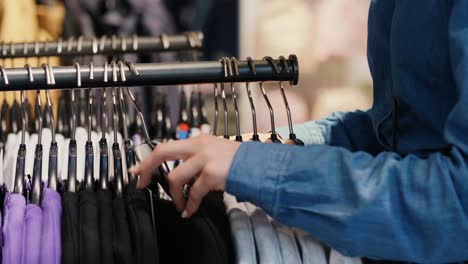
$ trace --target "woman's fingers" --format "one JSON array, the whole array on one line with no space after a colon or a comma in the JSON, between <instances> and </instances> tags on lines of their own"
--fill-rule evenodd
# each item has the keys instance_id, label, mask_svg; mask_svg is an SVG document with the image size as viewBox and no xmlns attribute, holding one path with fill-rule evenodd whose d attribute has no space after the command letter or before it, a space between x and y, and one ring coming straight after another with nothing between
<instances>
[{"instance_id":1,"label":"woman's fingers","mask_svg":"<svg viewBox=\"0 0 468 264\"><path fill-rule=\"evenodd\" d=\"M138 188L143 188L147 186L151 181L153 171L157 169L164 161L170 160L185 159L195 153L197 144L191 140L189 138L188 140L174 141L167 143L163 143L156 146L151 155L139 164L129 169L129 172L139 176Z\"/></svg>"},{"instance_id":2,"label":"woman's fingers","mask_svg":"<svg viewBox=\"0 0 468 264\"><path fill-rule=\"evenodd\" d=\"M185 199L183 194L184 186L194 181L196 176L198 176L203 167L203 161L200 156L194 154L194 156L185 161L178 166L172 171L168 175L169 186L169 190L172 198L178 211L182 212L186 205Z\"/></svg>"},{"instance_id":3,"label":"woman's fingers","mask_svg":"<svg viewBox=\"0 0 468 264\"><path fill-rule=\"evenodd\" d=\"M207 176L202 174L195 182L191 188L190 191L188 200L185 208L182 214L182 218L187 218L192 216L198 209L202 201L202 200L210 190L208 183L205 181L206 177Z\"/></svg>"}]
</instances>

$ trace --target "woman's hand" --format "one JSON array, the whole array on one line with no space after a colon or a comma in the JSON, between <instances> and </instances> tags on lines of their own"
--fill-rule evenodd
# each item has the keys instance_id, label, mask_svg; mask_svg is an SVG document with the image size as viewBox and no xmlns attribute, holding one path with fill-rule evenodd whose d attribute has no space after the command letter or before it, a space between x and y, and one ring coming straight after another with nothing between
<instances>
[{"instance_id":1,"label":"woman's hand","mask_svg":"<svg viewBox=\"0 0 468 264\"><path fill-rule=\"evenodd\" d=\"M153 171L157 169L164 161L175 160L184 160L181 164L168 174L168 178L170 193L173 200L178 211L182 213L183 218L190 217L197 211L204 196L210 191L225 190L226 182L231 163L238 148L240 143L218 138L213 136L200 136L195 138L159 144L154 150L150 156L142 162L129 170L132 174L139 175L138 184L138 188L144 188L149 184L152 178ZM192 184L187 202L184 198L183 193L184 185Z\"/></svg>"}]
</instances>

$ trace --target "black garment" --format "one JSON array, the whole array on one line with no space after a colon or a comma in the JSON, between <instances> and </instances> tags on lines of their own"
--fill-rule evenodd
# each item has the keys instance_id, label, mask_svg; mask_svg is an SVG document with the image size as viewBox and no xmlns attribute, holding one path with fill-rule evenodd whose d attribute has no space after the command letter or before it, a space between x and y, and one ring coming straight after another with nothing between
<instances>
[{"instance_id":1,"label":"black garment","mask_svg":"<svg viewBox=\"0 0 468 264\"><path fill-rule=\"evenodd\" d=\"M99 226L100 252L100 264L114 264L113 253L113 217L112 198L112 194L110 190L103 190L101 189L96 192L98 204Z\"/></svg>"},{"instance_id":2,"label":"black garment","mask_svg":"<svg viewBox=\"0 0 468 264\"><path fill-rule=\"evenodd\" d=\"M142 264L145 263L159 263L158 258L158 249L157 242L152 225L148 202L143 191L136 190L134 186L129 185L126 189L126 193L125 197L127 208L127 212L129 224L134 259L134 263Z\"/></svg>"},{"instance_id":3,"label":"black garment","mask_svg":"<svg viewBox=\"0 0 468 264\"><path fill-rule=\"evenodd\" d=\"M83 190L79 194L80 201L79 202L79 232L80 246L79 250L80 254L80 263L86 264L95 263L100 263L100 242L99 238L98 205L96 193L92 191Z\"/></svg>"},{"instance_id":4,"label":"black garment","mask_svg":"<svg viewBox=\"0 0 468 264\"><path fill-rule=\"evenodd\" d=\"M113 202L114 223L113 227L114 233L114 257L115 263L122 264L127 264L134 263L132 256L132 248L131 237L130 235L126 207L124 198L115 198Z\"/></svg>"},{"instance_id":5,"label":"black garment","mask_svg":"<svg viewBox=\"0 0 468 264\"><path fill-rule=\"evenodd\" d=\"M159 257L160 263L204 263L232 263L233 261L229 257L228 248L216 226L211 219L202 213L196 215L189 219L182 219L176 210L173 202L160 199L157 201L156 212L158 216L156 224L157 228L157 234L159 245Z\"/></svg>"},{"instance_id":6,"label":"black garment","mask_svg":"<svg viewBox=\"0 0 468 264\"><path fill-rule=\"evenodd\" d=\"M235 258L234 249L232 238L230 223L228 217L226 213L226 208L224 202L224 195L222 191L217 191L208 193L204 199L203 203L201 205L199 214L207 216L212 222L215 226L218 232L223 240L224 245L226 245L226 251L229 261L233 262Z\"/></svg>"},{"instance_id":7,"label":"black garment","mask_svg":"<svg viewBox=\"0 0 468 264\"><path fill-rule=\"evenodd\" d=\"M79 198L77 193L68 192L64 192L62 196L62 214L61 229L62 251L62 264L79 264L79 202Z\"/></svg>"}]
</instances>

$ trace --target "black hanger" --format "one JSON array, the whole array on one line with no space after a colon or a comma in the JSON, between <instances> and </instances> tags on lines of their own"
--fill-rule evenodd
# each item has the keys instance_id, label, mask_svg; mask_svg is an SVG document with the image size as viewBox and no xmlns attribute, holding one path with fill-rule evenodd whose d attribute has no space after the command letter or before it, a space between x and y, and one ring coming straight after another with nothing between
<instances>
[{"instance_id":1,"label":"black hanger","mask_svg":"<svg viewBox=\"0 0 468 264\"><path fill-rule=\"evenodd\" d=\"M58 178L57 172L58 170L58 146L56 140L55 122L53 114L53 110L52 108L50 95L48 90L46 90L46 99L47 103L46 106L46 118L49 120L48 123L50 127L52 136L51 144L49 154L48 179L48 188L55 191L57 190ZM55 79L52 67L48 64L42 64L46 74L46 81L47 85L51 85L55 84Z\"/></svg>"},{"instance_id":2,"label":"black hanger","mask_svg":"<svg viewBox=\"0 0 468 264\"><path fill-rule=\"evenodd\" d=\"M100 163L99 180L99 184L100 188L104 190L108 188L109 166L108 159L108 147L106 138L107 124L107 113L108 113L106 105L107 98L106 97L106 88L103 88L101 98L101 128L102 134L101 138L99 142L100 150ZM107 82L108 63L104 63L104 82Z\"/></svg>"},{"instance_id":3,"label":"black hanger","mask_svg":"<svg viewBox=\"0 0 468 264\"><path fill-rule=\"evenodd\" d=\"M36 145L35 152L33 172L32 179L32 184L31 203L36 205L40 205L41 201L42 190L41 186L42 178L42 161L43 157L42 134L42 126L43 122L42 120L41 101L40 90L37 90L37 100L36 109L37 117L36 115L37 122L38 128L37 126L38 141Z\"/></svg>"},{"instance_id":4,"label":"black hanger","mask_svg":"<svg viewBox=\"0 0 468 264\"><path fill-rule=\"evenodd\" d=\"M94 186L94 153L93 144L91 136L92 126L92 112L93 108L92 104L93 96L91 89L89 89L88 98L88 103L87 118L88 116L87 127L88 136L85 148L85 164L84 187L85 190L92 191Z\"/></svg>"},{"instance_id":5,"label":"black hanger","mask_svg":"<svg viewBox=\"0 0 468 264\"><path fill-rule=\"evenodd\" d=\"M87 116L87 121L82 123L87 123L87 140L85 144L85 166L84 185L84 189L90 191L94 190L94 152L92 138L91 139L92 126L93 98L93 93L90 88L88 91L88 99L87 112L86 110ZM90 79L94 79L94 74L93 70L94 68L92 62L90 64ZM83 111L86 108L82 108Z\"/></svg>"},{"instance_id":6,"label":"black hanger","mask_svg":"<svg viewBox=\"0 0 468 264\"><path fill-rule=\"evenodd\" d=\"M240 117L237 100L237 96L236 94L234 82L231 81L230 85L231 87L231 94L233 102L236 120L236 138L235 140L242 143L243 139L240 130ZM228 62L229 75L232 76L235 74L237 76L239 75L239 71L237 61L233 56L230 61L227 57L226 60L227 64ZM233 69L233 65L234 67L234 72Z\"/></svg>"},{"instance_id":7,"label":"black hanger","mask_svg":"<svg viewBox=\"0 0 468 264\"><path fill-rule=\"evenodd\" d=\"M221 96L223 105L224 115L224 133L223 137L226 139L229 139L229 132L228 125L229 123L227 103L226 94L224 86L225 85L224 82L221 82ZM227 78L228 76L228 74L227 61L225 57L221 58L221 62L223 66L224 72L224 77Z\"/></svg>"},{"instance_id":8,"label":"black hanger","mask_svg":"<svg viewBox=\"0 0 468 264\"><path fill-rule=\"evenodd\" d=\"M25 159L26 153L25 136L26 122L24 108L22 106L21 111L22 129L21 138L21 142L18 150L17 161L16 159L15 181L14 188L13 192L15 193L24 195L25 193L24 183L25 169ZM32 82L34 81L31 70L31 68L28 64L26 67L29 73L29 81ZM20 91L21 103L25 102L25 91ZM4 74L5 79L6 78L6 74ZM19 109L19 104L15 101L18 105ZM19 114L19 111L15 113ZM15 122L16 124L16 119Z\"/></svg>"},{"instance_id":9,"label":"black hanger","mask_svg":"<svg viewBox=\"0 0 468 264\"><path fill-rule=\"evenodd\" d=\"M76 192L77 186L77 154L76 131L76 110L75 90L73 89L70 91L71 95L71 122L70 137L68 159L68 171L67 192ZM80 88L81 86L81 73L80 64L76 61L74 65L75 66L77 79L77 87Z\"/></svg>"},{"instance_id":10,"label":"black hanger","mask_svg":"<svg viewBox=\"0 0 468 264\"><path fill-rule=\"evenodd\" d=\"M123 197L123 178L122 159L121 155L120 148L117 137L118 127L118 116L116 88L113 88L112 91L113 113L113 124L114 142L112 146L112 150L114 165L114 177L115 195L120 198ZM115 62L114 61L111 63L112 69L112 76L113 82L117 82L117 75Z\"/></svg>"},{"instance_id":11,"label":"black hanger","mask_svg":"<svg viewBox=\"0 0 468 264\"><path fill-rule=\"evenodd\" d=\"M123 93L123 88L118 89L119 96L120 110L122 118L122 123L124 138L124 151L126 160L127 168L133 167L136 163L135 153L128 134L127 119L126 107L124 98ZM118 64L121 77L121 81L124 83L126 82L126 78L124 69L124 65L122 61L119 61ZM131 186L136 186L136 176L128 171L128 181Z\"/></svg>"},{"instance_id":12,"label":"black hanger","mask_svg":"<svg viewBox=\"0 0 468 264\"><path fill-rule=\"evenodd\" d=\"M246 89L248 96L250 106L251 110L253 127L253 135L251 139L253 141L260 141L260 139L258 133L258 129L256 119L256 111L252 94L249 84L249 82L246 82ZM254 63L251 57L248 57L247 59L249 67L250 70L253 75L256 75L256 68Z\"/></svg>"},{"instance_id":13,"label":"black hanger","mask_svg":"<svg viewBox=\"0 0 468 264\"><path fill-rule=\"evenodd\" d=\"M290 108L285 93L282 80L279 83L280 89L285 107L287 112L288 123L289 131L289 139L294 145L303 146L304 142L296 137L296 136L293 130L293 126L292 121ZM283 55L279 57L279 58L281 62L283 70L285 70L288 74L289 72L289 68L286 60ZM272 59L270 63L273 63Z\"/></svg>"}]
</instances>

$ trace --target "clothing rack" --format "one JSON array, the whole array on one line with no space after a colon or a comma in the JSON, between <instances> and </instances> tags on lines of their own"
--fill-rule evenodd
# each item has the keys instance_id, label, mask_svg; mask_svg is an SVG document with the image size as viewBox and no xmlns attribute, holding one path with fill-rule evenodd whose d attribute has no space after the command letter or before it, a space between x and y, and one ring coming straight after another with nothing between
<instances>
[{"instance_id":1,"label":"clothing rack","mask_svg":"<svg viewBox=\"0 0 468 264\"><path fill-rule=\"evenodd\" d=\"M173 52L191 50L198 50L202 48L203 37L203 33L199 32L189 32L179 35L170 35L162 34L157 37L148 37L134 36L130 37L116 36L102 36L99 38L87 38L79 37L75 39L73 37L66 40L27 42L19 43L11 43L2 42L0 45L1 54L0 59L57 56L76 56L99 55L112 55L134 53L144 54L144 53L167 52Z\"/></svg>"},{"instance_id":2,"label":"clothing rack","mask_svg":"<svg viewBox=\"0 0 468 264\"><path fill-rule=\"evenodd\" d=\"M131 64L126 62L122 73L116 62L114 71L109 63L106 67L93 65L69 66L63 66L51 67L55 82L47 84L46 71L45 67L33 67L29 72L27 67L23 68L1 68L0 91L36 90L41 89L49 90L79 88L119 87L162 85L177 85L203 83L259 82L276 81L287 81L294 85L298 84L299 72L298 61L296 55L290 55L288 59L264 60L237 60L238 73L231 75L226 74L224 64L220 61L206 61L159 63L143 63ZM131 65L138 71L138 75L131 71ZM31 75L34 80L30 81Z\"/></svg>"}]
</instances>

